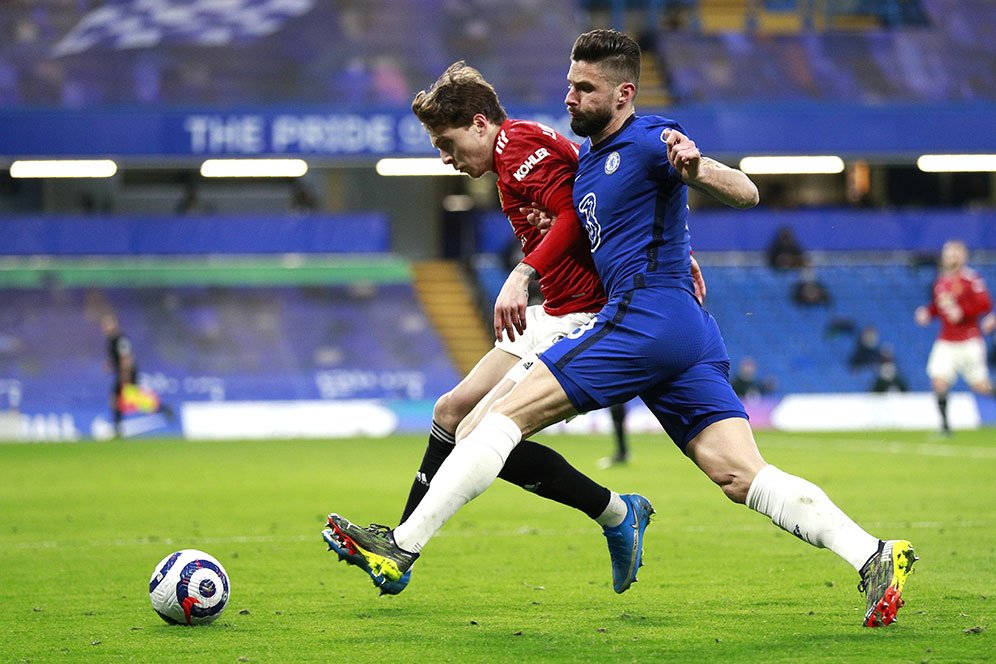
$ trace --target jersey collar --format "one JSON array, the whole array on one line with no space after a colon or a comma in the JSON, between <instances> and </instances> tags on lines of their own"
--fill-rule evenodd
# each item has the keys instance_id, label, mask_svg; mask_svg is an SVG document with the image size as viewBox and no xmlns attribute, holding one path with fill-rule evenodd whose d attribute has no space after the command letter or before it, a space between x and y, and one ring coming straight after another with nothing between
<instances>
[{"instance_id":1,"label":"jersey collar","mask_svg":"<svg viewBox=\"0 0 996 664\"><path fill-rule=\"evenodd\" d=\"M620 128L615 132L605 138L596 145L592 143L592 151L597 151L609 144L631 124L635 121L636 117L637 117L635 112L630 115Z\"/></svg>"}]
</instances>

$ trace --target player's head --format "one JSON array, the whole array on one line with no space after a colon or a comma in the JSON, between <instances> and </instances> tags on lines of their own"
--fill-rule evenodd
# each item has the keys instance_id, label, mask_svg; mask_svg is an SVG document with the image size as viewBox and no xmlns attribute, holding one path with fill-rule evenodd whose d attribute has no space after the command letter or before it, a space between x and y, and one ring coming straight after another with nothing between
<instances>
[{"instance_id":1,"label":"player's head","mask_svg":"<svg viewBox=\"0 0 996 664\"><path fill-rule=\"evenodd\" d=\"M955 271L959 270L966 265L968 258L968 250L966 245L962 240L953 239L945 242L942 248L940 260L940 264L941 268L947 271Z\"/></svg>"},{"instance_id":2,"label":"player's head","mask_svg":"<svg viewBox=\"0 0 996 664\"><path fill-rule=\"evenodd\" d=\"M571 129L580 136L598 136L618 114L630 115L639 85L641 49L633 39L622 33L612 30L600 29L587 32L579 36L573 46L571 56L572 61L568 76L569 89L565 101L572 118Z\"/></svg>"},{"instance_id":3,"label":"player's head","mask_svg":"<svg viewBox=\"0 0 996 664\"><path fill-rule=\"evenodd\" d=\"M491 170L493 163L494 137L507 116L494 89L477 70L461 61L451 64L429 89L418 92L412 104L412 110L425 127L443 162L473 177L478 177Z\"/></svg>"}]
</instances>

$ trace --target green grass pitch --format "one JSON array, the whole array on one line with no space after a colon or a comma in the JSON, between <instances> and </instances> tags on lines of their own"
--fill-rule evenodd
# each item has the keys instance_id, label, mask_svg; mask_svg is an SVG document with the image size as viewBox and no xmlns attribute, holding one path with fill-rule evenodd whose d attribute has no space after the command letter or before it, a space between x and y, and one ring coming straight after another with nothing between
<instances>
[{"instance_id":1,"label":"green grass pitch","mask_svg":"<svg viewBox=\"0 0 996 664\"><path fill-rule=\"evenodd\" d=\"M378 597L366 576L327 553L319 535L327 511L338 511L357 521L396 522L423 447L422 437L337 441L187 442L173 440L0 446L0 661L423 662L976 662L996 660L996 487L996 430L980 430L933 442L926 433L798 434L760 432L757 440L767 460L815 482L872 534L911 539L921 559L906 588L907 605L892 628L875 630L860 627L864 606L854 570L830 552L815 550L726 498L661 436L635 436L630 465L597 471L595 461L612 449L608 437L539 436L599 481L621 492L644 492L658 509L645 541L645 565L636 584L623 596L612 593L607 550L599 529L583 515L500 482L460 512L425 549L408 590L398 597ZM179 548L201 548L221 560L232 580L231 602L213 625L193 628L166 625L150 609L146 583L160 558Z\"/></svg>"}]
</instances>

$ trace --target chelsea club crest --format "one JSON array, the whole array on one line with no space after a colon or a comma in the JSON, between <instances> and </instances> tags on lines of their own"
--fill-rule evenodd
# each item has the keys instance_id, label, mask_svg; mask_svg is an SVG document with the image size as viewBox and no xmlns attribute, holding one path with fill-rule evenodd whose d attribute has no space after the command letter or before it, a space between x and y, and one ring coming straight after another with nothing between
<instances>
[{"instance_id":1,"label":"chelsea club crest","mask_svg":"<svg viewBox=\"0 0 996 664\"><path fill-rule=\"evenodd\" d=\"M620 154L616 151L614 151L607 156L604 165L604 171L606 175L610 175L616 171L620 164Z\"/></svg>"}]
</instances>

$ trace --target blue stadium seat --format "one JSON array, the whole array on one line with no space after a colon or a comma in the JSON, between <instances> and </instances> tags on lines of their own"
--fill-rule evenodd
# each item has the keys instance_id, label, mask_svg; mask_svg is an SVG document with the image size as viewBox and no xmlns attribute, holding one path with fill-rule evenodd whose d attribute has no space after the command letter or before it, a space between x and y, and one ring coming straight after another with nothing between
<instances>
[{"instance_id":1,"label":"blue stadium seat","mask_svg":"<svg viewBox=\"0 0 996 664\"><path fill-rule=\"evenodd\" d=\"M0 375L23 385L23 409L104 408L111 380L104 368L106 347L97 322L102 311L114 311L134 345L140 371L169 382L163 396L172 401L204 400L211 395L194 388L204 378L219 381L228 400L318 399L325 396L317 384L321 372L337 372L337 379L355 381L346 398L431 399L450 388L459 379L439 339L424 316L410 284L313 286L309 287L209 287L0 289L4 307L0 308Z\"/></svg>"},{"instance_id":2,"label":"blue stadium seat","mask_svg":"<svg viewBox=\"0 0 996 664\"><path fill-rule=\"evenodd\" d=\"M829 306L803 307L792 302L791 291L798 274L791 271L777 272L763 265L731 266L710 264L708 255L699 255L708 283L707 309L718 319L731 357L732 368L744 356L754 356L761 376L774 379L779 393L866 392L875 377L872 368L851 370L847 364L860 328L871 325L878 329L881 343L892 347L900 373L914 390L925 391L931 389L923 368L938 327L920 328L913 320L913 309L929 300L929 289L936 273L930 268L912 268L908 262L884 264L826 265L817 267L817 275L834 298ZM492 304L505 278L505 271L491 264L477 268L480 284ZM996 286L996 264L980 264L975 266L990 285ZM835 332L834 323L839 320L852 322L854 331Z\"/></svg>"}]
</instances>

